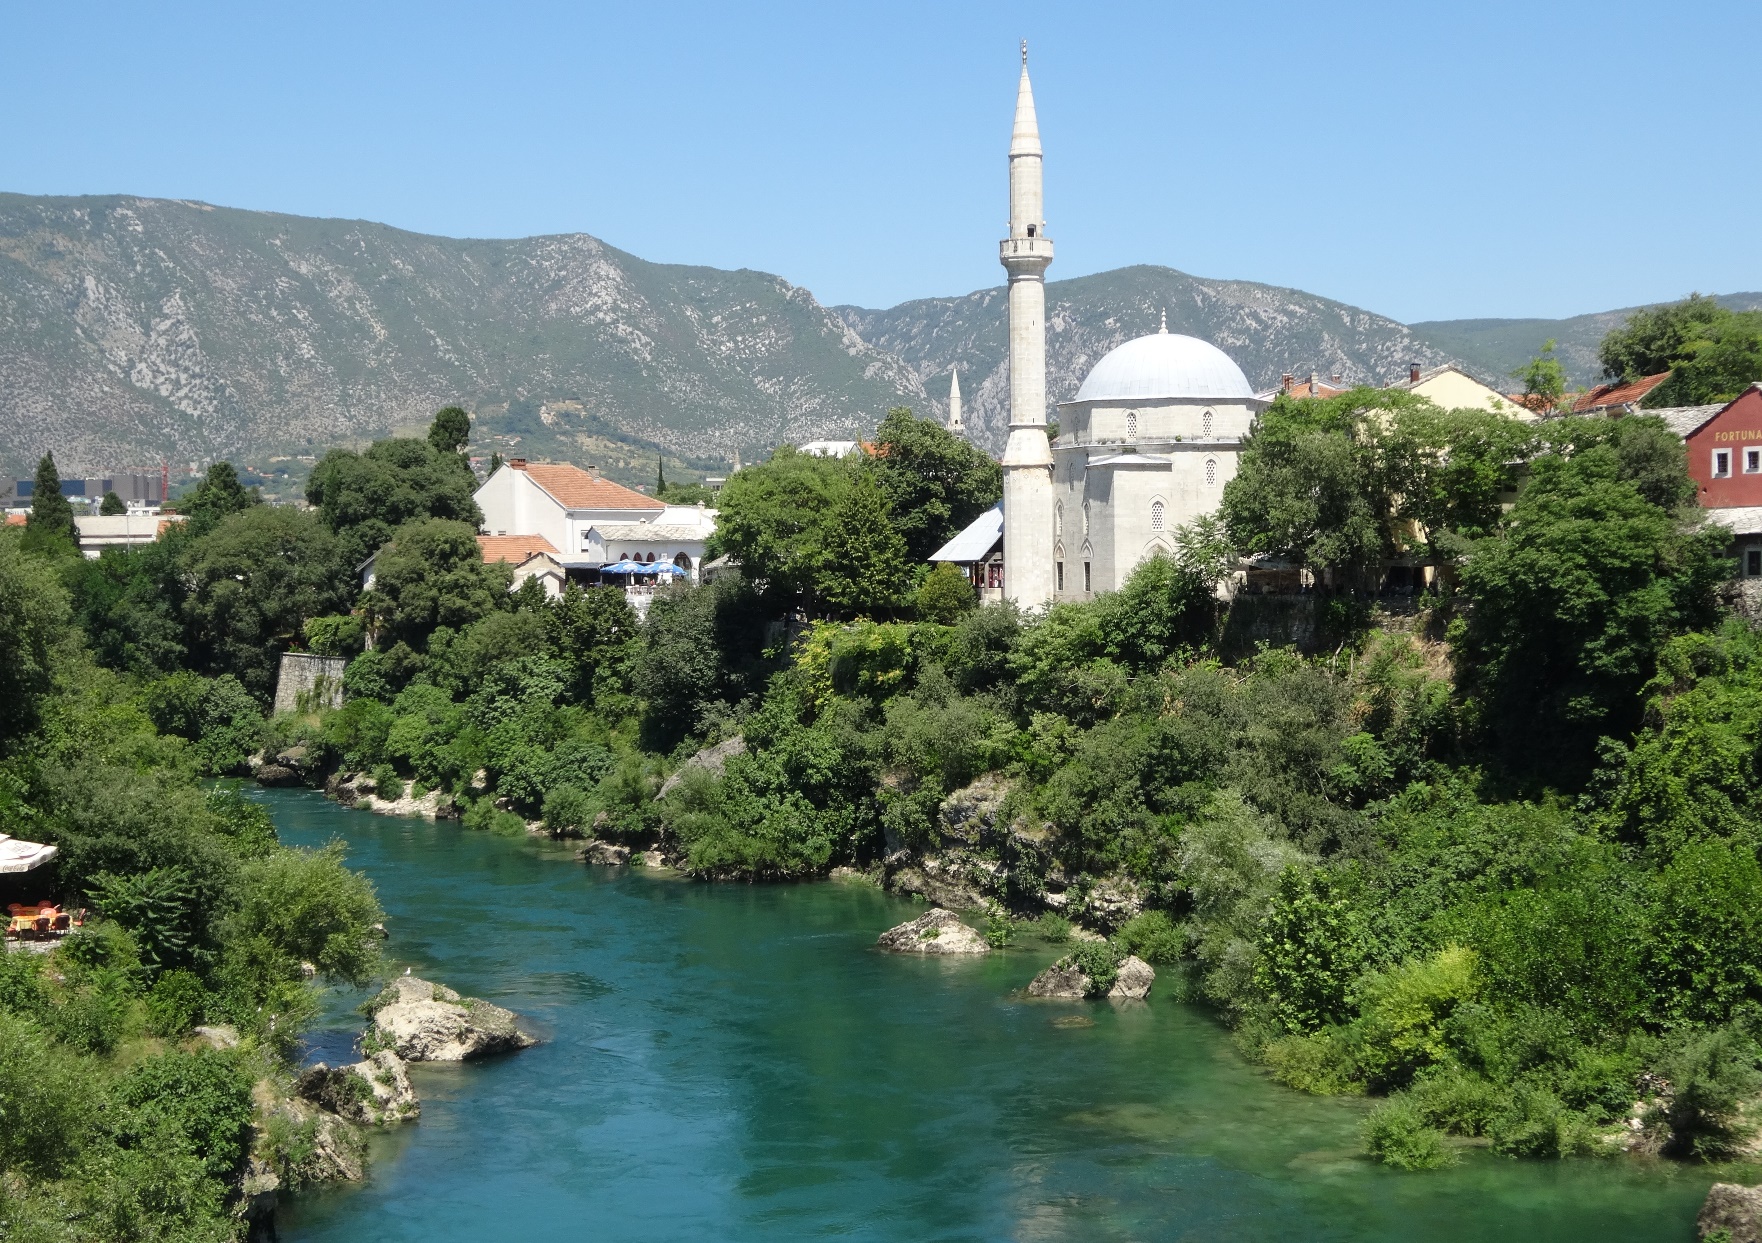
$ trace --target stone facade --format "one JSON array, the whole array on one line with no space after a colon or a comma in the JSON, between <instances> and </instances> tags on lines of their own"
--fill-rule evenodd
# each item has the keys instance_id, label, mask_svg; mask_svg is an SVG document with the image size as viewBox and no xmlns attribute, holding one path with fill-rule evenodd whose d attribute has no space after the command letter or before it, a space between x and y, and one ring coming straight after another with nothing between
<instances>
[{"instance_id":1,"label":"stone facade","mask_svg":"<svg viewBox=\"0 0 1762 1243\"><path fill-rule=\"evenodd\" d=\"M340 707L342 702L342 678L347 662L344 658L289 652L282 654L273 711L277 714L288 713L311 713L323 709Z\"/></svg>"}]
</instances>

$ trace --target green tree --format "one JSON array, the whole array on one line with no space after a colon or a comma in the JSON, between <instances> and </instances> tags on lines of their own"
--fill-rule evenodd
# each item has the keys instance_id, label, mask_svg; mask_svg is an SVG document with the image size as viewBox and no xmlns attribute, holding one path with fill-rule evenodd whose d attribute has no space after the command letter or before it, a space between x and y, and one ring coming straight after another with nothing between
<instances>
[{"instance_id":1,"label":"green tree","mask_svg":"<svg viewBox=\"0 0 1762 1243\"><path fill-rule=\"evenodd\" d=\"M1566 379L1564 367L1555 356L1556 340L1548 339L1538 354L1521 367L1510 373L1512 377L1524 381L1524 392L1531 408L1539 412L1556 409L1565 393Z\"/></svg>"},{"instance_id":2,"label":"green tree","mask_svg":"<svg viewBox=\"0 0 1762 1243\"><path fill-rule=\"evenodd\" d=\"M288 508L256 505L224 517L209 535L191 542L181 564L190 591L184 607L191 643L191 655L199 667L213 673L232 673L263 701L272 696L281 652L302 638L306 620L335 613L347 606L354 580L339 552L337 539L311 514Z\"/></svg>"},{"instance_id":3,"label":"green tree","mask_svg":"<svg viewBox=\"0 0 1762 1243\"><path fill-rule=\"evenodd\" d=\"M664 457L657 453L657 478L655 496L660 497L666 490L666 484L664 468Z\"/></svg>"},{"instance_id":4,"label":"green tree","mask_svg":"<svg viewBox=\"0 0 1762 1243\"><path fill-rule=\"evenodd\" d=\"M569 668L569 695L576 703L591 704L602 691L612 689L625 678L638 631L637 619L622 590L615 587L595 587L584 590L572 582L543 615L551 648Z\"/></svg>"},{"instance_id":5,"label":"green tree","mask_svg":"<svg viewBox=\"0 0 1762 1243\"><path fill-rule=\"evenodd\" d=\"M1630 316L1623 325L1608 332L1600 344L1598 354L1606 379L1627 383L1674 368L1685 356L1691 342L1707 340L1713 327L1733 314L1712 298L1694 294L1679 303L1641 309Z\"/></svg>"},{"instance_id":6,"label":"green tree","mask_svg":"<svg viewBox=\"0 0 1762 1243\"><path fill-rule=\"evenodd\" d=\"M62 493L60 477L51 453L45 453L37 466L33 486L31 511L27 521L28 529L40 539L77 543L78 537L71 504Z\"/></svg>"},{"instance_id":7,"label":"green tree","mask_svg":"<svg viewBox=\"0 0 1762 1243\"><path fill-rule=\"evenodd\" d=\"M462 408L454 404L443 408L436 413L427 434L428 445L439 455L458 454L469 444L471 429L470 415Z\"/></svg>"},{"instance_id":8,"label":"green tree","mask_svg":"<svg viewBox=\"0 0 1762 1243\"><path fill-rule=\"evenodd\" d=\"M121 516L127 514L127 504L113 491L108 491L103 498L99 510L100 516Z\"/></svg>"},{"instance_id":9,"label":"green tree","mask_svg":"<svg viewBox=\"0 0 1762 1243\"><path fill-rule=\"evenodd\" d=\"M42 705L54 686L57 663L67 648L70 613L68 596L52 569L38 558L23 551L19 537L0 533L0 752L8 748L36 725Z\"/></svg>"},{"instance_id":10,"label":"green tree","mask_svg":"<svg viewBox=\"0 0 1762 1243\"><path fill-rule=\"evenodd\" d=\"M1532 477L1518 498L1504 531L1480 544L1461 573L1469 608L1451 636L1462 689L1470 695L1495 746L1517 767L1568 783L1582 776L1597 736L1627 734L1638 722L1641 689L1655 672L1658 653L1674 635L1709 625L1717 615L1716 588L1728 575L1723 531L1702 529L1645 498L1627 470L1616 445L1605 441L1568 456L1547 453L1532 462Z\"/></svg>"},{"instance_id":11,"label":"green tree","mask_svg":"<svg viewBox=\"0 0 1762 1243\"><path fill-rule=\"evenodd\" d=\"M256 489L246 489L239 480L236 470L230 462L221 461L211 465L201 483L180 503L180 507L188 516L189 535L199 537L213 530L228 516L262 504L261 496Z\"/></svg>"},{"instance_id":12,"label":"green tree","mask_svg":"<svg viewBox=\"0 0 1762 1243\"><path fill-rule=\"evenodd\" d=\"M851 485L852 469L844 460L801 453L791 446L781 446L766 463L749 466L731 478L720 494L717 528L708 548L709 557L729 555L739 564L744 575L783 608L813 607L825 558L826 527Z\"/></svg>"},{"instance_id":13,"label":"green tree","mask_svg":"<svg viewBox=\"0 0 1762 1243\"><path fill-rule=\"evenodd\" d=\"M283 849L247 867L240 904L229 918L228 933L236 939L258 941L286 963L311 962L323 976L359 985L370 979L380 960L380 937L374 927L385 919L370 881L345 867L345 847L334 841L321 850Z\"/></svg>"},{"instance_id":14,"label":"green tree","mask_svg":"<svg viewBox=\"0 0 1762 1243\"><path fill-rule=\"evenodd\" d=\"M1403 443L1401 453L1408 466L1396 508L1399 517L1417 524L1416 536L1425 542L1428 558L1437 563L1452 564L1466 554L1473 542L1494 532L1503 517L1503 501L1515 490L1519 466L1535 451L1536 437L1529 425L1504 415L1480 410L1441 410L1431 406L1414 406L1396 414L1392 431Z\"/></svg>"},{"instance_id":15,"label":"green tree","mask_svg":"<svg viewBox=\"0 0 1762 1243\"><path fill-rule=\"evenodd\" d=\"M402 524L421 518L437 518L466 523L474 532L483 520L474 498L476 482L460 454L439 452L425 440L390 439L376 442L361 454L333 449L316 465L307 485L307 500L318 508L325 525L338 535L344 560L353 568L385 544Z\"/></svg>"},{"instance_id":16,"label":"green tree","mask_svg":"<svg viewBox=\"0 0 1762 1243\"><path fill-rule=\"evenodd\" d=\"M183 609L187 588L179 565L189 539L175 527L153 543L137 548L105 548L97 559L77 558L64 562L63 577L73 602L76 618L97 661L106 668L151 678L183 667L187 654Z\"/></svg>"},{"instance_id":17,"label":"green tree","mask_svg":"<svg viewBox=\"0 0 1762 1243\"><path fill-rule=\"evenodd\" d=\"M934 420L916 418L908 408L894 408L882 420L875 434L874 472L891 510L894 525L905 542L909 561L924 563L940 546L1001 498L1001 466L987 455Z\"/></svg>"},{"instance_id":18,"label":"green tree","mask_svg":"<svg viewBox=\"0 0 1762 1243\"><path fill-rule=\"evenodd\" d=\"M1391 433L1391 422L1400 412L1432 408L1423 399L1395 390L1356 389L1329 400L1278 396L1243 443L1237 474L1226 485L1220 513L1232 538L1244 552L1280 557L1313 570L1328 572L1336 586L1359 592L1376 588L1383 565L1400 545L1403 528L1399 504L1410 488L1414 464L1407 439Z\"/></svg>"},{"instance_id":19,"label":"green tree","mask_svg":"<svg viewBox=\"0 0 1762 1243\"><path fill-rule=\"evenodd\" d=\"M473 528L465 523L437 518L422 518L403 525L376 556L374 589L363 597L362 606L375 617L387 643L402 641L420 652L437 626L460 630L497 609L506 595L511 573L505 562L485 565Z\"/></svg>"},{"instance_id":20,"label":"green tree","mask_svg":"<svg viewBox=\"0 0 1762 1243\"><path fill-rule=\"evenodd\" d=\"M978 606L978 595L964 571L952 563L944 562L937 564L919 586L915 600L916 611L921 619L944 625L953 625L964 613Z\"/></svg>"},{"instance_id":21,"label":"green tree","mask_svg":"<svg viewBox=\"0 0 1762 1243\"><path fill-rule=\"evenodd\" d=\"M835 608L854 614L895 611L906 603L913 576L905 541L895 526L893 512L872 470L858 469L828 521L815 582L820 598Z\"/></svg>"}]
</instances>

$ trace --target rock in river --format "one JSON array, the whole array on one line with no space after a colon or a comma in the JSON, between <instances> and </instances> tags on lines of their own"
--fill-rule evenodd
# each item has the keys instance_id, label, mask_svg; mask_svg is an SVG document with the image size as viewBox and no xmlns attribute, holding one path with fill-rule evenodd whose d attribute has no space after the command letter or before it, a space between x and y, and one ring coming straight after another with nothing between
<instances>
[{"instance_id":1,"label":"rock in river","mask_svg":"<svg viewBox=\"0 0 1762 1243\"><path fill-rule=\"evenodd\" d=\"M420 1104L412 1088L402 1059L390 1049L383 1049L361 1062L340 1068L330 1068L320 1063L302 1073L294 1085L295 1094L347 1120L368 1125L383 1125L415 1120L420 1114Z\"/></svg>"},{"instance_id":2,"label":"rock in river","mask_svg":"<svg viewBox=\"0 0 1762 1243\"><path fill-rule=\"evenodd\" d=\"M1027 990L1029 996L1054 999L1079 999L1098 995L1093 981L1077 962L1075 955L1069 955L1050 966L1032 981ZM1119 962L1116 977L1103 995L1110 999L1123 1000L1142 1000L1148 996L1155 977L1154 968L1135 956L1128 955Z\"/></svg>"},{"instance_id":3,"label":"rock in river","mask_svg":"<svg viewBox=\"0 0 1762 1243\"><path fill-rule=\"evenodd\" d=\"M1698 1237L1706 1241L1722 1231L1729 1243L1762 1243L1762 1186L1745 1186L1729 1183L1716 1183L1711 1187L1697 1219Z\"/></svg>"},{"instance_id":4,"label":"rock in river","mask_svg":"<svg viewBox=\"0 0 1762 1243\"><path fill-rule=\"evenodd\" d=\"M408 1061L461 1061L536 1045L537 1039L520 1030L515 1013L478 999L464 998L450 989L416 977L396 977L372 1003L373 1025L364 1044L370 1053L386 1048Z\"/></svg>"},{"instance_id":5,"label":"rock in river","mask_svg":"<svg viewBox=\"0 0 1762 1243\"><path fill-rule=\"evenodd\" d=\"M877 943L881 948L895 952L955 955L988 953L990 947L979 933L962 922L954 912L938 907L913 920L895 927L881 934Z\"/></svg>"}]
</instances>

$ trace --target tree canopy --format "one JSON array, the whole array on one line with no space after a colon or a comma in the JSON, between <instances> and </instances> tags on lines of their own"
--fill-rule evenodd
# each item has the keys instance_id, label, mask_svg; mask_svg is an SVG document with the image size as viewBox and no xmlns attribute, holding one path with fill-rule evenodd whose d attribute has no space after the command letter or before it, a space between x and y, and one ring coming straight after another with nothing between
<instances>
[{"instance_id":1,"label":"tree canopy","mask_svg":"<svg viewBox=\"0 0 1762 1243\"><path fill-rule=\"evenodd\" d=\"M1637 311L1621 326L1607 333L1599 348L1599 358L1607 378L1627 382L1668 370L1672 377L1648 394L1643 405L1653 408L1730 401L1749 384L1762 379L1762 311L1735 312L1709 297L1694 294L1684 301Z\"/></svg>"},{"instance_id":2,"label":"tree canopy","mask_svg":"<svg viewBox=\"0 0 1762 1243\"><path fill-rule=\"evenodd\" d=\"M31 509L27 522L29 530L40 540L77 542L78 536L71 504L61 492L61 481L52 453L46 453L39 461L34 477Z\"/></svg>"}]
</instances>

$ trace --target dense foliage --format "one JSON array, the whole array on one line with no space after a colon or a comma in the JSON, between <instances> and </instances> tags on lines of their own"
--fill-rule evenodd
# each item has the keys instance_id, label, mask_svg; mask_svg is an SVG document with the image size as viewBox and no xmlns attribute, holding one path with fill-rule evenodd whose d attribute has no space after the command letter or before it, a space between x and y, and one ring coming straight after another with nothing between
<instances>
[{"instance_id":1,"label":"dense foliage","mask_svg":"<svg viewBox=\"0 0 1762 1243\"><path fill-rule=\"evenodd\" d=\"M1672 376L1647 395L1644 404L1650 408L1729 401L1752 382L1762 380L1762 311L1734 312L1711 298L1693 295L1684 301L1638 311L1603 340L1598 355L1608 379L1629 382L1670 370Z\"/></svg>"}]
</instances>

